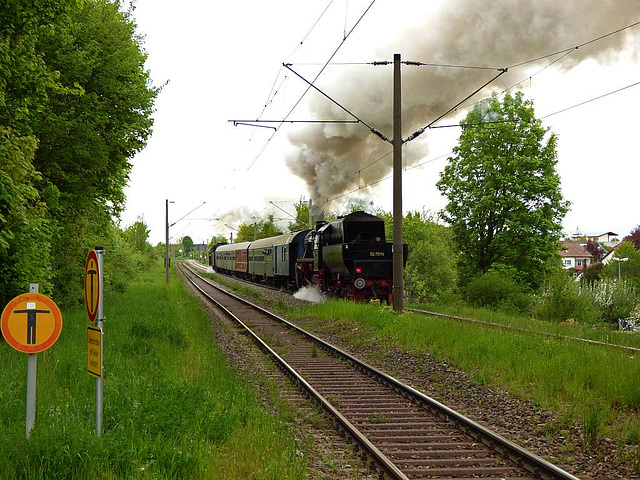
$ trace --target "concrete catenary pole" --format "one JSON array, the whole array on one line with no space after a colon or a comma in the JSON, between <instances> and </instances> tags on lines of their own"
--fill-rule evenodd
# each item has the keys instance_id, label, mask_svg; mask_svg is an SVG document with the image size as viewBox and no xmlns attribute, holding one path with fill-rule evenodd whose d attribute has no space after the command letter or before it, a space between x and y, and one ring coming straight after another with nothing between
<instances>
[{"instance_id":1,"label":"concrete catenary pole","mask_svg":"<svg viewBox=\"0 0 640 480\"><path fill-rule=\"evenodd\" d=\"M394 295L393 302L393 310L399 314L403 311L404 284L403 279L403 218L402 195L402 119L401 96L401 54L394 54L393 108L393 291Z\"/></svg>"}]
</instances>

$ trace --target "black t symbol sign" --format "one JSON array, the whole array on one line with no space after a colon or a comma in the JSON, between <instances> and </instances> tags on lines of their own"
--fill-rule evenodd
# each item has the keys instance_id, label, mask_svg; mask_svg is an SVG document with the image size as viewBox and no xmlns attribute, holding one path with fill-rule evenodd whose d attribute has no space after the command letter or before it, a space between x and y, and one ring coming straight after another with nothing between
<instances>
[{"instance_id":1,"label":"black t symbol sign","mask_svg":"<svg viewBox=\"0 0 640 480\"><path fill-rule=\"evenodd\" d=\"M91 269L93 270L88 270L87 272L90 276L90 304L91 302L90 308L93 307L94 291L94 283L95 275L97 275L97 270ZM93 313L92 311L91 314Z\"/></svg>"},{"instance_id":2,"label":"black t symbol sign","mask_svg":"<svg viewBox=\"0 0 640 480\"><path fill-rule=\"evenodd\" d=\"M35 309L15 310L14 309L14 313L27 313L27 345L36 344L36 317L38 313L50 313L50 310L40 310L33 308Z\"/></svg>"}]
</instances>

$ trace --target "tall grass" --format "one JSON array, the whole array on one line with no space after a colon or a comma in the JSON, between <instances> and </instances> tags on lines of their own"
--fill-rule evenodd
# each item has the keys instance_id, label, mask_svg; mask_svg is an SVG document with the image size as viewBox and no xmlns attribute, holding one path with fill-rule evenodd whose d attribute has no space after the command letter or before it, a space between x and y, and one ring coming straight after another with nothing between
<instances>
[{"instance_id":1,"label":"tall grass","mask_svg":"<svg viewBox=\"0 0 640 480\"><path fill-rule=\"evenodd\" d=\"M258 401L255 389L238 378L226 363L224 356L214 345L211 328L199 303L186 292L184 286L174 278L169 285L164 285L162 271L156 270L143 275L124 292L105 294L104 381L104 431L101 437L95 436L95 380L86 373L86 313L82 310L65 311L63 331L57 343L38 357L37 406L36 424L29 441L25 440L26 357L2 342L0 348L0 438L3 450L0 466L0 478L47 479L245 478L266 479L304 477L306 467L296 453L295 443L285 424L267 412Z\"/></svg>"},{"instance_id":2,"label":"tall grass","mask_svg":"<svg viewBox=\"0 0 640 480\"><path fill-rule=\"evenodd\" d=\"M640 407L640 364L636 355L625 351L531 333L522 333L445 319L412 314L396 315L380 307L343 302L333 301L291 313L314 330L338 332L353 345L387 344L413 353L418 357L429 352L437 359L455 364L471 375L475 382L503 386L516 395L528 398L545 408L560 412L560 417L583 425L585 435L591 443L607 429L623 443L640 441L634 434L640 427L637 412ZM624 418L627 435L622 435L619 418Z\"/></svg>"}]
</instances>

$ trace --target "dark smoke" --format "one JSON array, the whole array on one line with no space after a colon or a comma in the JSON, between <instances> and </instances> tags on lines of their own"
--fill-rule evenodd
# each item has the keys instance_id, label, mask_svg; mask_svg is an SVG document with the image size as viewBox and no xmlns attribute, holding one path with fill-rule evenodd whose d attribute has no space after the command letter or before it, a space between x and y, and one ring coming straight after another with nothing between
<instances>
[{"instance_id":1,"label":"dark smoke","mask_svg":"<svg viewBox=\"0 0 640 480\"><path fill-rule=\"evenodd\" d=\"M450 0L445 2L436 16L430 15L419 28L408 29L384 46L379 47L373 60L393 60L393 53L401 53L403 61L409 60L433 63L486 66L502 68L581 44L640 20L640 2L636 0L539 0L532 2L513 0ZM391 154L358 173L360 169L390 152L392 147L361 125L332 125L309 127L290 133L288 137L293 148L286 159L289 169L306 182L315 206L325 205L328 199L383 178L391 172L392 159ZM403 138L438 117L497 73L489 71L407 66L402 65ZM365 71L351 72L332 78L322 77L322 88L338 96L341 103L388 137L392 138L392 66L369 68ZM638 37L638 26L576 50L554 65L556 71L568 70L589 57L604 64L614 60L618 52ZM558 57L553 57L525 67L513 68L474 100L487 96L493 91L502 91ZM344 112L323 98L314 96L309 101L309 109L317 119L351 119ZM414 165L428 153L424 134L406 150L405 164ZM343 205L353 197L344 197Z\"/></svg>"}]
</instances>

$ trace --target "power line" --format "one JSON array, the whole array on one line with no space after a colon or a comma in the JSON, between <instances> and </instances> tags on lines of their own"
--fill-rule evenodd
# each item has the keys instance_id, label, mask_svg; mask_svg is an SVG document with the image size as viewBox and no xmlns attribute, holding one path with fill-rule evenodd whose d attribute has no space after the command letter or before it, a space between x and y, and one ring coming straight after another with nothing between
<instances>
[{"instance_id":1,"label":"power line","mask_svg":"<svg viewBox=\"0 0 640 480\"><path fill-rule=\"evenodd\" d=\"M327 5L323 11L313 24L307 33L300 42L286 58L285 61L289 59L306 40L311 33L315 28L322 18L326 13L330 7L334 2L334 0L331 0Z\"/></svg>"},{"instance_id":2,"label":"power line","mask_svg":"<svg viewBox=\"0 0 640 480\"><path fill-rule=\"evenodd\" d=\"M312 83L316 81L326 68L329 63L335 56L345 42L374 4L376 0L372 0L372 1L359 18L348 33L344 37L327 61L317 74ZM248 170L252 168L255 163L262 154L268 144L277 133L281 125L279 125L265 144L265 145L254 159L247 169ZM310 90L311 86L309 86L302 94L298 100L284 118L285 121L291 114Z\"/></svg>"},{"instance_id":3,"label":"power line","mask_svg":"<svg viewBox=\"0 0 640 480\"><path fill-rule=\"evenodd\" d=\"M601 95L566 108L560 110L550 114L545 115L540 117L540 120L559 114L564 112L592 102L620 92L633 87L640 85L640 81L634 83L610 92Z\"/></svg>"},{"instance_id":4,"label":"power line","mask_svg":"<svg viewBox=\"0 0 640 480\"><path fill-rule=\"evenodd\" d=\"M634 23L618 29L578 45L545 55L532 59L511 65L508 69L510 69L518 67L560 54L567 52L573 51L595 42L599 41L608 37L614 35L623 31L634 27L640 25L640 21Z\"/></svg>"},{"instance_id":5,"label":"power line","mask_svg":"<svg viewBox=\"0 0 640 480\"><path fill-rule=\"evenodd\" d=\"M539 117L535 120L541 120L587 104L615 94L636 86L640 85L640 81L628 85L617 89L600 95L554 112ZM451 128L460 127L464 128L471 127L483 127L488 125L492 125L506 123L522 123L522 121L504 120L497 120L495 121L491 121L476 123L441 125L443 126L433 126L432 129L443 128Z\"/></svg>"},{"instance_id":6,"label":"power line","mask_svg":"<svg viewBox=\"0 0 640 480\"><path fill-rule=\"evenodd\" d=\"M432 128L433 125L453 111L459 106L463 103L495 80L502 75L507 72L507 69L501 69L500 73L499 73L472 93L459 102L454 106L431 122L418 130L405 139L403 142L404 143L411 141L426 131L427 129Z\"/></svg>"},{"instance_id":7,"label":"power line","mask_svg":"<svg viewBox=\"0 0 640 480\"><path fill-rule=\"evenodd\" d=\"M284 66L292 72L309 85L309 88L313 88L322 95L340 108L348 114L357 120L357 123L361 123L367 127L373 133L377 135L384 140L391 143L389 139L388 139L380 132L366 123L365 121L361 119L327 94L314 85L292 69L286 63Z\"/></svg>"},{"instance_id":8,"label":"power line","mask_svg":"<svg viewBox=\"0 0 640 480\"><path fill-rule=\"evenodd\" d=\"M330 0L326 7L310 28L302 39L290 53L286 58L285 61L289 59L304 43L308 37L315 28L325 14L333 3L335 0ZM259 119L269 104L273 102L273 100L277 94L284 81L286 80L286 75L279 85L277 89L274 94L274 89L279 77L283 67L280 67L272 85L271 89L267 97L267 100L264 105L262 111L258 117Z\"/></svg>"}]
</instances>

